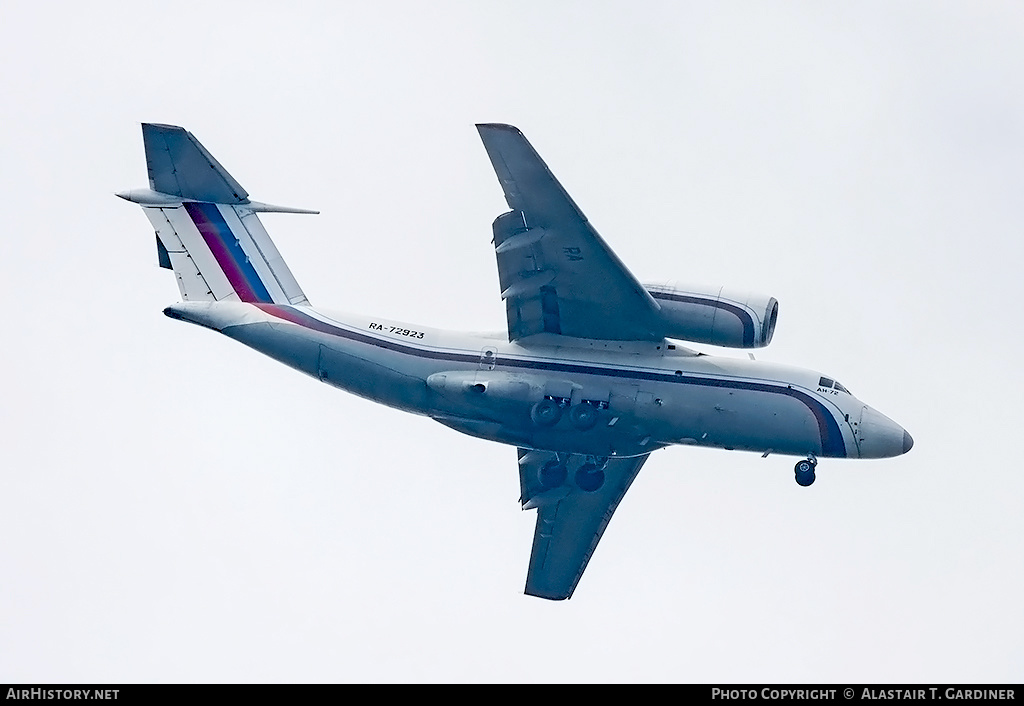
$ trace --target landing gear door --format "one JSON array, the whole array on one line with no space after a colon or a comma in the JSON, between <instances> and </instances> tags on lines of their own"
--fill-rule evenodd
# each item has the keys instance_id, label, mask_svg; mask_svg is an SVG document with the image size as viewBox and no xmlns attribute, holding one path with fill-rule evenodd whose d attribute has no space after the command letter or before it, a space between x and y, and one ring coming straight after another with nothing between
<instances>
[{"instance_id":1,"label":"landing gear door","mask_svg":"<svg viewBox=\"0 0 1024 706\"><path fill-rule=\"evenodd\" d=\"M612 388L609 397L609 410L612 417L617 422L618 418L624 417L631 420L636 407L636 399L639 392L639 385L620 385Z\"/></svg>"}]
</instances>

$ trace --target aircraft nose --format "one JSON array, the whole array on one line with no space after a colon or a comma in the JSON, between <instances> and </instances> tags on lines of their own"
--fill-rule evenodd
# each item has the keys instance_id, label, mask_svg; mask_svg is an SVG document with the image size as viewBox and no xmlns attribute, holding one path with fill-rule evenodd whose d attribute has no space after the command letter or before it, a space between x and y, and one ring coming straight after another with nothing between
<instances>
[{"instance_id":1,"label":"aircraft nose","mask_svg":"<svg viewBox=\"0 0 1024 706\"><path fill-rule=\"evenodd\" d=\"M858 434L859 440L859 450L861 458L886 458L898 456L908 452L913 445L913 440L909 433L898 424L884 415L869 406L864 406L862 413Z\"/></svg>"}]
</instances>

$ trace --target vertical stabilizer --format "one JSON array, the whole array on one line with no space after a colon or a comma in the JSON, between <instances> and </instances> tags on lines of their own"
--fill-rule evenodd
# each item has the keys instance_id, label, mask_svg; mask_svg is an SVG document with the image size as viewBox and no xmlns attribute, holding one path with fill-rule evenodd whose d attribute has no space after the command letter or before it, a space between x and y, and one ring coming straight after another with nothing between
<instances>
[{"instance_id":1,"label":"vertical stabilizer","mask_svg":"<svg viewBox=\"0 0 1024 706\"><path fill-rule=\"evenodd\" d=\"M259 211L316 212L275 207L250 201L247 193L192 134L180 127L152 124L142 124L150 188L122 192L117 195L141 205L156 230L159 263L174 270L183 301L233 301L305 305L309 302L257 216Z\"/></svg>"}]
</instances>

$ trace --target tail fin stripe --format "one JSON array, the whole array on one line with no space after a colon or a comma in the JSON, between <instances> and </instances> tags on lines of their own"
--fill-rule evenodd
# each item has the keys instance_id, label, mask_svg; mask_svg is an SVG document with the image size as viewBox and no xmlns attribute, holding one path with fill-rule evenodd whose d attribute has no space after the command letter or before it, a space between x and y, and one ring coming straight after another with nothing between
<instances>
[{"instance_id":1,"label":"tail fin stripe","mask_svg":"<svg viewBox=\"0 0 1024 706\"><path fill-rule=\"evenodd\" d=\"M248 259L239 242L230 229L216 205L211 203L188 202L184 204L185 208L238 297L243 302L271 303L273 300L262 280Z\"/></svg>"},{"instance_id":2,"label":"tail fin stripe","mask_svg":"<svg viewBox=\"0 0 1024 706\"><path fill-rule=\"evenodd\" d=\"M142 126L150 188L120 192L116 195L140 205L156 231L160 264L174 271L183 301L239 301L249 303L272 303L308 306L309 302L260 220L256 212L306 212L299 209L287 209L248 200L248 194L192 134L180 127L147 123Z\"/></svg>"}]
</instances>

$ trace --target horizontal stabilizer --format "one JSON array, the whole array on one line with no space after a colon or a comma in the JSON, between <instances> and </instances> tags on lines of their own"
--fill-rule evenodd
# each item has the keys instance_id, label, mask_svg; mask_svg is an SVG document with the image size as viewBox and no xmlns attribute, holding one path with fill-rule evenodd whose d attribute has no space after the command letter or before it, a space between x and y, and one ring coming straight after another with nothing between
<instances>
[{"instance_id":1,"label":"horizontal stabilizer","mask_svg":"<svg viewBox=\"0 0 1024 706\"><path fill-rule=\"evenodd\" d=\"M116 196L139 205L149 207L176 207L187 201L201 201L201 199L184 198L180 196L166 194L149 189L133 189L115 192ZM318 215L320 211L294 207L281 206L248 200L243 204L248 212L256 212L302 214Z\"/></svg>"},{"instance_id":2,"label":"horizontal stabilizer","mask_svg":"<svg viewBox=\"0 0 1024 706\"><path fill-rule=\"evenodd\" d=\"M320 211L316 210L282 206L253 201L249 201L247 205L249 210L256 212L279 213L315 215L319 215Z\"/></svg>"}]
</instances>

